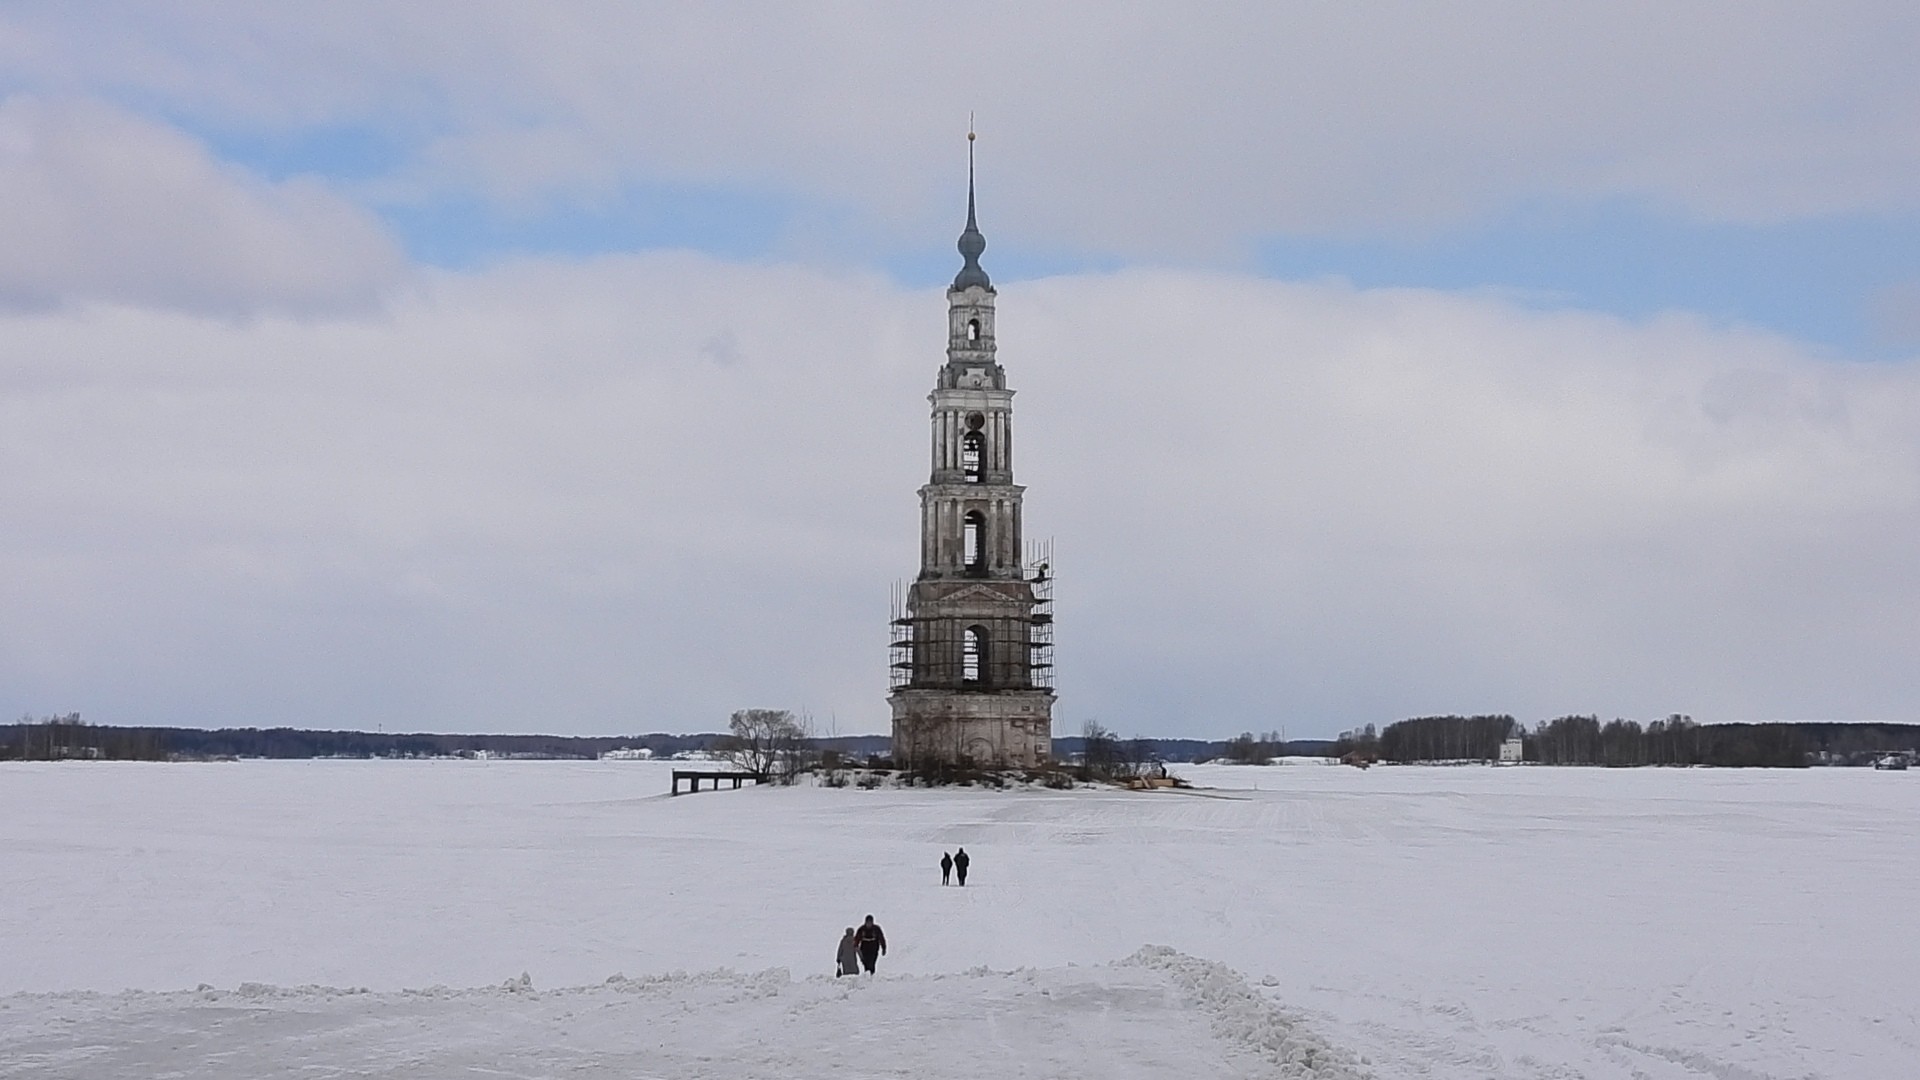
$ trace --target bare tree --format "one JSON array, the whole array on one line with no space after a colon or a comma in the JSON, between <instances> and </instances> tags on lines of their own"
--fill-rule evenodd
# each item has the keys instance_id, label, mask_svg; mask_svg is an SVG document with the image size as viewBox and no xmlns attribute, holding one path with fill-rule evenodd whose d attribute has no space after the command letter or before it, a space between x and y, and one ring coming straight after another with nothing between
<instances>
[{"instance_id":1,"label":"bare tree","mask_svg":"<svg viewBox=\"0 0 1920 1080\"><path fill-rule=\"evenodd\" d=\"M1158 764L1158 757L1153 740L1142 738L1116 741L1117 754L1114 772L1118 778L1132 779L1147 776L1155 772Z\"/></svg>"},{"instance_id":2,"label":"bare tree","mask_svg":"<svg viewBox=\"0 0 1920 1080\"><path fill-rule=\"evenodd\" d=\"M719 744L721 751L739 768L785 783L791 783L809 764L812 753L810 723L787 710L747 709L734 712L729 721L730 732Z\"/></svg>"},{"instance_id":3,"label":"bare tree","mask_svg":"<svg viewBox=\"0 0 1920 1080\"><path fill-rule=\"evenodd\" d=\"M1087 721L1082 729L1083 749L1079 773L1082 780L1126 780L1145 775L1156 761L1154 744L1148 739L1122 739L1096 721Z\"/></svg>"},{"instance_id":4,"label":"bare tree","mask_svg":"<svg viewBox=\"0 0 1920 1080\"><path fill-rule=\"evenodd\" d=\"M1120 750L1119 741L1112 732L1096 721L1088 719L1083 726L1082 733L1081 777L1086 780L1111 778Z\"/></svg>"}]
</instances>

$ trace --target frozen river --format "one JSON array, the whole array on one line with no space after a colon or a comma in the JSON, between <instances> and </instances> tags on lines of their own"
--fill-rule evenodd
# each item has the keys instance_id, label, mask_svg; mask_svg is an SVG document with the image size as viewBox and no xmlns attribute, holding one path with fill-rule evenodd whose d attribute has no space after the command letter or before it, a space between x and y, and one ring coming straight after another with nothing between
<instances>
[{"instance_id":1,"label":"frozen river","mask_svg":"<svg viewBox=\"0 0 1920 1080\"><path fill-rule=\"evenodd\" d=\"M315 761L214 764L0 764L0 992L29 992L0 1001L0 1075L151 1075L165 1054L214 1054L231 1017L255 1017L249 1058L232 1058L234 1076L300 1071L276 1039L349 1073L439 1076L407 1057L351 1058L389 1043L319 1036L403 1017L443 1062L511 1058L485 1040L565 1028L577 1075L639 1075L649 1053L696 1077L694 1046L732 1037L665 1023L731 980L747 988L711 1010L769 1034L791 1020L795 1046L885 1015L900 1033L953 1016L925 1053L876 1066L944 1076L937 1063L972 1045L1050 1077L1043 1048L1063 1039L1113 1047L1103 1075L1171 1075L1170 1039L1201 1075L1285 1075L1285 1053L1249 1043L1233 994L1250 993L1304 1044L1334 1048L1308 1075L1491 1077L1891 1078L1920 1075L1920 772L1493 768L1185 767L1198 793L750 789L669 798L665 763ZM866 997L826 980L839 931L872 912L892 945ZM964 844L975 861L966 890L939 886L939 854ZM813 1071L759 1043L733 1051L773 1075ZM494 987L525 972L535 993L400 995L400 989ZM639 1012L600 1027L569 1017L591 1001ZM1237 990L1209 998L1191 974L1212 962ZM51 991L190 991L205 983L213 992L92 997ZM1144 945L1171 946L1176 960L1139 967ZM374 991L350 995L270 990L311 984ZM818 1074L869 1075L828 1055ZM656 977L688 972L686 995Z\"/></svg>"}]
</instances>

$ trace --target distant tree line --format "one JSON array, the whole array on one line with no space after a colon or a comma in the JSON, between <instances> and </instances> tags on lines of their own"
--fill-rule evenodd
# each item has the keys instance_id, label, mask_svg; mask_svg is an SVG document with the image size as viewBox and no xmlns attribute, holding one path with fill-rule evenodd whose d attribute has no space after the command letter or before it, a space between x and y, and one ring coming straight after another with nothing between
<instances>
[{"instance_id":1,"label":"distant tree line","mask_svg":"<svg viewBox=\"0 0 1920 1080\"><path fill-rule=\"evenodd\" d=\"M1381 760L1391 762L1451 760L1497 760L1501 746L1518 726L1513 717L1505 715L1433 716L1407 719L1388 725L1378 736L1377 756Z\"/></svg>"},{"instance_id":2,"label":"distant tree line","mask_svg":"<svg viewBox=\"0 0 1920 1080\"><path fill-rule=\"evenodd\" d=\"M1231 739L1215 740L1141 737L1125 741L1139 744L1152 760L1169 762L1244 761L1251 763L1263 763L1272 758L1286 756L1327 756L1331 751L1332 739L1279 741L1277 735L1254 736L1249 732ZM1089 743L1084 736L1055 736L1053 746L1055 757L1066 762L1083 760Z\"/></svg>"},{"instance_id":3,"label":"distant tree line","mask_svg":"<svg viewBox=\"0 0 1920 1080\"><path fill-rule=\"evenodd\" d=\"M1229 762L1240 764L1265 764L1275 758L1287 756L1288 747L1284 738L1277 732L1270 731L1257 736L1251 732L1244 732L1226 741L1223 752L1220 757Z\"/></svg>"},{"instance_id":4,"label":"distant tree line","mask_svg":"<svg viewBox=\"0 0 1920 1080\"><path fill-rule=\"evenodd\" d=\"M1123 739L1095 723L1100 730L1091 738L1084 732L1077 736L1056 736L1052 741L1055 758L1064 762L1106 761L1118 754L1131 761L1171 763L1221 761L1252 764L1264 764L1275 758L1287 756L1330 756L1333 740L1284 740L1275 732L1258 735L1246 732L1227 740L1207 740L1141 737ZM1115 744L1124 744L1116 751Z\"/></svg>"},{"instance_id":5,"label":"distant tree line","mask_svg":"<svg viewBox=\"0 0 1920 1080\"><path fill-rule=\"evenodd\" d=\"M647 749L657 756L715 750L724 735L717 733L686 735L590 736L387 733L269 728L205 729L170 727L110 727L83 723L77 713L0 726L0 760L100 759L105 760L188 760L236 757L291 759L332 757L361 758L445 757L484 752L498 756L587 760L614 749Z\"/></svg>"},{"instance_id":6,"label":"distant tree line","mask_svg":"<svg viewBox=\"0 0 1920 1080\"><path fill-rule=\"evenodd\" d=\"M27 715L17 724L0 728L0 760L162 760L167 754L156 729L103 727L87 724L78 712L35 719Z\"/></svg>"},{"instance_id":7,"label":"distant tree line","mask_svg":"<svg viewBox=\"0 0 1920 1080\"><path fill-rule=\"evenodd\" d=\"M1524 760L1546 764L1593 765L1692 765L1795 767L1811 763L1864 765L1886 752L1920 750L1920 725L1815 723L1699 724L1679 714L1644 725L1623 718L1601 723L1596 716L1564 716L1527 729L1509 715L1414 717L1376 730L1372 724L1330 740L1282 740L1277 732L1244 733L1227 740L1121 738L1095 723L1079 736L1061 736L1052 741L1056 759L1121 774L1153 762L1220 761L1262 763L1281 756L1344 756L1351 752L1390 762L1498 759L1500 745L1515 731L1522 735ZM239 757L295 759L325 757L374 758L439 757L484 753L507 757L590 759L616 749L647 749L655 755L726 752L736 732L592 736L393 733L272 728L203 729L175 727L119 727L92 725L70 712L0 726L0 760L188 760ZM841 762L885 760L891 741L884 735L805 737L805 750Z\"/></svg>"},{"instance_id":8,"label":"distant tree line","mask_svg":"<svg viewBox=\"0 0 1920 1080\"><path fill-rule=\"evenodd\" d=\"M1530 731L1508 715L1418 717L1399 721L1375 733L1372 728L1344 733L1334 744L1334 756L1356 753L1391 762L1498 761L1502 745L1517 734L1522 740L1522 760L1544 764L1617 766L1666 765L1705 765L1725 767L1803 767L1815 760L1814 753L1834 748L1822 761L1848 762L1849 756L1920 747L1920 725L1847 725L1782 723L1701 725L1684 715L1674 714L1643 726L1631 718L1600 722L1596 716L1567 715L1538 725Z\"/></svg>"},{"instance_id":9,"label":"distant tree line","mask_svg":"<svg viewBox=\"0 0 1920 1080\"><path fill-rule=\"evenodd\" d=\"M1920 748L1920 724L1877 724L1803 723L1795 725L1816 760L1824 764L1851 765L1865 765L1889 752L1902 751L1911 752Z\"/></svg>"}]
</instances>

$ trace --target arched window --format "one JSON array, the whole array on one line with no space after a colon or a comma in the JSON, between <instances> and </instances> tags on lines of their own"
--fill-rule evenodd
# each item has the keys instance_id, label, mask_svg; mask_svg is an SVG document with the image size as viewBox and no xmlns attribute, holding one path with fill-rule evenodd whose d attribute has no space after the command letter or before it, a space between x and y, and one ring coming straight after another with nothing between
<instances>
[{"instance_id":1,"label":"arched window","mask_svg":"<svg viewBox=\"0 0 1920 1080\"><path fill-rule=\"evenodd\" d=\"M965 632L963 648L962 682L977 684L984 681L984 673L987 668L988 642L986 631L983 627L977 625L968 628Z\"/></svg>"},{"instance_id":2,"label":"arched window","mask_svg":"<svg viewBox=\"0 0 1920 1080\"><path fill-rule=\"evenodd\" d=\"M980 483L982 479L982 466L984 438L980 431L969 431L963 436L961 457L965 483Z\"/></svg>"},{"instance_id":3,"label":"arched window","mask_svg":"<svg viewBox=\"0 0 1920 1080\"><path fill-rule=\"evenodd\" d=\"M978 509L967 513L964 518L963 533L963 565L968 572L975 573L983 571L985 567L985 558L984 551L986 544L984 515Z\"/></svg>"},{"instance_id":4,"label":"arched window","mask_svg":"<svg viewBox=\"0 0 1920 1080\"><path fill-rule=\"evenodd\" d=\"M978 319L970 319L967 324L966 335L967 342L977 342L980 337L980 323Z\"/></svg>"}]
</instances>

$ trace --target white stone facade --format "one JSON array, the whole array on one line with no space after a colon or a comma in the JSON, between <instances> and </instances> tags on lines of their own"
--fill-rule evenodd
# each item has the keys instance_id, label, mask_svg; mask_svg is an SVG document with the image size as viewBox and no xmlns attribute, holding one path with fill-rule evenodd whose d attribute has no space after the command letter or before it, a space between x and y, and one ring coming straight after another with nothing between
<instances>
[{"instance_id":1,"label":"white stone facade","mask_svg":"<svg viewBox=\"0 0 1920 1080\"><path fill-rule=\"evenodd\" d=\"M1046 690L1004 691L993 694L966 694L934 689L894 691L893 696L893 751L896 761L907 767L923 768L931 765L960 764L994 768L1037 768L1051 762L1051 711L1054 695Z\"/></svg>"}]
</instances>

